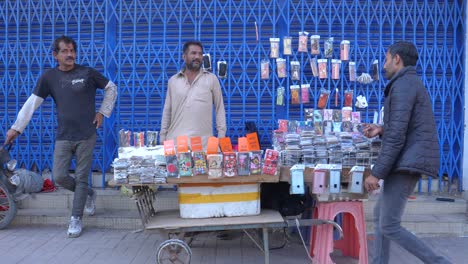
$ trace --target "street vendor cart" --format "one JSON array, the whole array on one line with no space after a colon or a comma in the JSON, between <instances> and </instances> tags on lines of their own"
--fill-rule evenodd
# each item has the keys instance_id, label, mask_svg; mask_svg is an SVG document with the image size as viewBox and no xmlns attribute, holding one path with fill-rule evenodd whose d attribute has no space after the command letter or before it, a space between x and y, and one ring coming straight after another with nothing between
<instances>
[{"instance_id":1,"label":"street vendor cart","mask_svg":"<svg viewBox=\"0 0 468 264\"><path fill-rule=\"evenodd\" d=\"M143 226L144 230L155 230L168 234L168 240L164 241L156 251L157 263L190 263L192 253L188 244L182 239L185 232L210 231L233 230L243 230L263 252L265 257L265 263L270 263L269 254L269 243L268 230L272 228L281 228L297 226L307 226L327 224L333 225L339 232L342 237L342 229L338 224L330 220L310 219L298 219L290 220L283 218L280 213L274 210L261 210L260 214L243 216L227 217L195 218L181 218L179 211L167 211L157 212L153 205L155 201L155 193L151 188L155 184L118 184L113 181L109 181L109 186L119 186L124 185L132 189L133 193L132 197L135 201ZM171 178L167 178L167 183L179 186L186 184L202 183L231 184L236 183L240 184L253 183L258 184L266 182L278 182L280 178L279 172L278 175L260 175L240 176L218 179L208 179L207 175L198 175L190 177ZM246 231L250 229L261 229L263 238L263 247Z\"/></svg>"}]
</instances>

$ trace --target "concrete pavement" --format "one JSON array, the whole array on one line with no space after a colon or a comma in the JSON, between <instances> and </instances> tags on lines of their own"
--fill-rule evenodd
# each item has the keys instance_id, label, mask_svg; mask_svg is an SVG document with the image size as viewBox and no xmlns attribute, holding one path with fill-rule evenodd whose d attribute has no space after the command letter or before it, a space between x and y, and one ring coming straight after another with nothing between
<instances>
[{"instance_id":1,"label":"concrete pavement","mask_svg":"<svg viewBox=\"0 0 468 264\"><path fill-rule=\"evenodd\" d=\"M130 230L117 230L94 228L85 228L81 237L72 239L66 237L66 228L62 226L34 226L16 225L4 230L0 230L0 264L21 263L49 264L78 263L95 264L104 263L121 264L134 263L156 263L155 254L158 247L166 238L157 232L134 232ZM192 244L192 264L257 264L264 263L264 257L244 233L239 232L234 234L233 240L219 240L214 233L205 232L196 236ZM429 237L423 239L442 254L449 257L456 264L467 263L468 251L468 237ZM283 249L272 250L270 255L272 264L281 264L310 263L306 253L296 234ZM393 246L391 251L391 263L416 264L421 262L408 253L397 246ZM337 264L352 263L357 263L358 260L337 256L334 259ZM271 239L273 244L281 244L273 235ZM369 248L372 248L372 240L369 240Z\"/></svg>"}]
</instances>

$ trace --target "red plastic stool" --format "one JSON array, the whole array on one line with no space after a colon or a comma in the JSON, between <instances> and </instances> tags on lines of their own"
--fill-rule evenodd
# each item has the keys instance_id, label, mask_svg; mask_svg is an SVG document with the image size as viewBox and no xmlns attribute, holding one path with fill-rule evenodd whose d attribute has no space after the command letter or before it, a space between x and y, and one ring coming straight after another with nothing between
<instances>
[{"instance_id":1,"label":"red plastic stool","mask_svg":"<svg viewBox=\"0 0 468 264\"><path fill-rule=\"evenodd\" d=\"M333 234L333 227L330 225L322 225L315 227L311 235L310 242L311 240L310 249L311 255L314 256L314 260L319 264L333 264L330 255L335 248L340 249L345 256L359 257L359 264L368 264L368 257L366 227L362 201L350 201L346 202L322 202L318 203L316 210L314 214L314 218L328 220L334 220L337 214L344 213L342 228L343 228L344 238L337 241L334 248Z\"/></svg>"}]
</instances>

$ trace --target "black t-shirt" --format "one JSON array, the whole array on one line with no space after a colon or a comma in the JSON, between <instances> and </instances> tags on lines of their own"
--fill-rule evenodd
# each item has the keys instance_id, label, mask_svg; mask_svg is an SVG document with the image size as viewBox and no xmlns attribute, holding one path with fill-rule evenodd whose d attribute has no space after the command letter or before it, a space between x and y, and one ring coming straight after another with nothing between
<instances>
[{"instance_id":1,"label":"black t-shirt","mask_svg":"<svg viewBox=\"0 0 468 264\"><path fill-rule=\"evenodd\" d=\"M96 106L95 101L96 93L96 89L105 87L109 81L107 78L92 68L76 64L73 70L65 72L56 68L48 70L42 75L35 88L33 93L38 96L44 99L50 95L55 102L58 121L58 126L56 140L67 140L74 141L87 139L96 132L96 127L93 123L96 112Z\"/></svg>"}]
</instances>

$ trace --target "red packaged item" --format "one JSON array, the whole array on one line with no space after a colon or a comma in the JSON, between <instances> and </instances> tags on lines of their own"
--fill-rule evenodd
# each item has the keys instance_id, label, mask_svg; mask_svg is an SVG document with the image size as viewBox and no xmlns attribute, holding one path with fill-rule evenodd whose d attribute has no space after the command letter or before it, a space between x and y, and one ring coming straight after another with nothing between
<instances>
[{"instance_id":1,"label":"red packaged item","mask_svg":"<svg viewBox=\"0 0 468 264\"><path fill-rule=\"evenodd\" d=\"M287 132L288 130L288 120L279 119L278 122L278 131L283 132Z\"/></svg>"},{"instance_id":2,"label":"red packaged item","mask_svg":"<svg viewBox=\"0 0 468 264\"><path fill-rule=\"evenodd\" d=\"M290 88L291 100L291 104L300 104L300 86L298 85L291 85Z\"/></svg>"},{"instance_id":3,"label":"red packaged item","mask_svg":"<svg viewBox=\"0 0 468 264\"><path fill-rule=\"evenodd\" d=\"M322 109L326 108L326 104L327 105L330 92L331 91L329 91L325 89L321 89L321 91L317 107L321 109Z\"/></svg>"},{"instance_id":4,"label":"red packaged item","mask_svg":"<svg viewBox=\"0 0 468 264\"><path fill-rule=\"evenodd\" d=\"M344 98L345 96L344 105L346 107L352 107L353 99L353 91L351 90L347 90L349 91L345 91Z\"/></svg>"},{"instance_id":5,"label":"red packaged item","mask_svg":"<svg viewBox=\"0 0 468 264\"><path fill-rule=\"evenodd\" d=\"M276 175L277 171L278 162L279 156L279 152L275 150L269 149L267 149L265 153L265 157L263 165L262 172L263 174L272 175Z\"/></svg>"},{"instance_id":6,"label":"red packaged item","mask_svg":"<svg viewBox=\"0 0 468 264\"><path fill-rule=\"evenodd\" d=\"M232 177L237 176L237 158L236 153L232 152L225 152L227 153L223 153L223 172L224 176L228 177Z\"/></svg>"},{"instance_id":7,"label":"red packaged item","mask_svg":"<svg viewBox=\"0 0 468 264\"><path fill-rule=\"evenodd\" d=\"M309 92L310 84L302 84L301 87L301 102L304 103L309 103Z\"/></svg>"}]
</instances>

